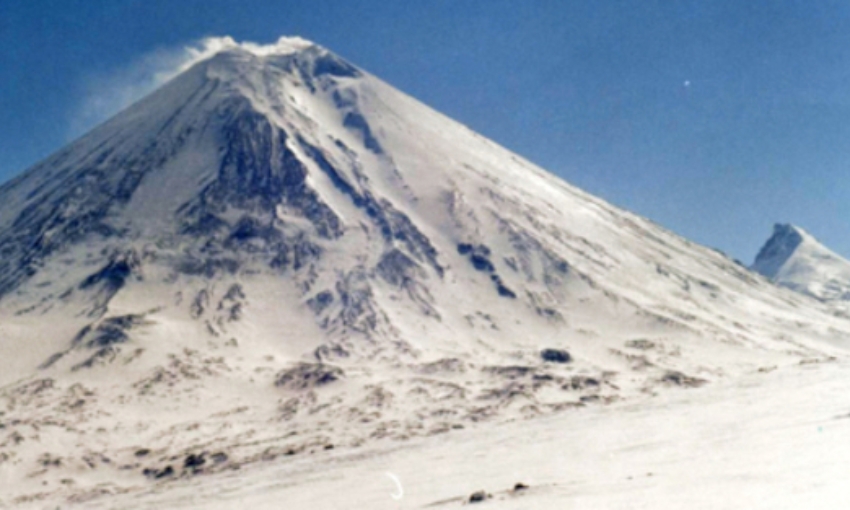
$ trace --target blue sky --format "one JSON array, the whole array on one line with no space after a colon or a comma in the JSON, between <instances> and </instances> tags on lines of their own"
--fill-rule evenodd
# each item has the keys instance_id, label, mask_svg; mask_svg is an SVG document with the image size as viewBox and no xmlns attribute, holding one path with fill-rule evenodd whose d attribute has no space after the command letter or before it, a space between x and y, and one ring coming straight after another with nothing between
<instances>
[{"instance_id":1,"label":"blue sky","mask_svg":"<svg viewBox=\"0 0 850 510\"><path fill-rule=\"evenodd\" d=\"M749 263L776 221L797 223L840 253L850 257L850 3L839 1L711 1L431 0L422 2L241 0L1 0L0 5L0 181L4 181L54 151L100 119L122 96L144 88L157 64L181 48L205 36L226 36L268 44L282 35L298 35L316 41L399 88L580 187L696 241L720 249ZM103 108L92 108L94 98L112 98Z\"/></svg>"}]
</instances>

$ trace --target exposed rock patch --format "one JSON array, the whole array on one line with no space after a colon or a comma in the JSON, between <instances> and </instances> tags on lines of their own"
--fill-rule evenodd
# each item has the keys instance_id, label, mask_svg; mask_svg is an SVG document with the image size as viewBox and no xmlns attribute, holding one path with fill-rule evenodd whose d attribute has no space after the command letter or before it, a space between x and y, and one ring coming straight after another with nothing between
<instances>
[{"instance_id":1,"label":"exposed rock patch","mask_svg":"<svg viewBox=\"0 0 850 510\"><path fill-rule=\"evenodd\" d=\"M282 371L277 374L275 381L276 386L284 389L300 391L312 388L324 386L337 381L343 378L344 374L343 370L337 367L320 363L300 363L294 367Z\"/></svg>"}]
</instances>

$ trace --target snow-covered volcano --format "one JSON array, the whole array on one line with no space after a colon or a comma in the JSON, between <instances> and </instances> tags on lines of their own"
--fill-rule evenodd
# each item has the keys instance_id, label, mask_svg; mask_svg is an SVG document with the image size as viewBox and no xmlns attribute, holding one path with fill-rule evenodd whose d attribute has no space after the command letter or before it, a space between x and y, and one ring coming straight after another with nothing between
<instances>
[{"instance_id":1,"label":"snow-covered volcano","mask_svg":"<svg viewBox=\"0 0 850 510\"><path fill-rule=\"evenodd\" d=\"M850 262L826 247L801 228L788 224L775 224L773 233L756 257L752 269L762 274L778 284L825 301L850 301Z\"/></svg>"},{"instance_id":2,"label":"snow-covered volcano","mask_svg":"<svg viewBox=\"0 0 850 510\"><path fill-rule=\"evenodd\" d=\"M838 355L850 338L850 324L808 298L778 288L719 253L697 245L581 191L405 95L319 46L299 40L260 50L234 46L201 61L141 101L0 189L0 384L4 385L0 408L10 439L0 442L0 483L14 483L17 491L34 491L56 469L74 482L47 491L112 491L157 479L369 441L440 433L486 421L531 416L656 392L665 387L698 385L727 375Z\"/></svg>"}]
</instances>

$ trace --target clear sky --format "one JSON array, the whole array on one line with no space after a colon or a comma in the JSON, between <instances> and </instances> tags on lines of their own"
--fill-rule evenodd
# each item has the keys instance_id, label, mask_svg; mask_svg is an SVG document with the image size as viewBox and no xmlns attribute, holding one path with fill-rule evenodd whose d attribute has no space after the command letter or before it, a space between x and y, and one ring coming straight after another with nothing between
<instances>
[{"instance_id":1,"label":"clear sky","mask_svg":"<svg viewBox=\"0 0 850 510\"><path fill-rule=\"evenodd\" d=\"M850 255L850 1L630 0L439 0L417 1L359 0L0 0L0 181L4 181L54 151L151 83L150 74L179 49L205 36L233 35L234 39L268 43L283 35L298 35L316 41L377 76L580 187L696 241L720 249L749 264L775 222L795 222L841 254Z\"/></svg>"}]
</instances>

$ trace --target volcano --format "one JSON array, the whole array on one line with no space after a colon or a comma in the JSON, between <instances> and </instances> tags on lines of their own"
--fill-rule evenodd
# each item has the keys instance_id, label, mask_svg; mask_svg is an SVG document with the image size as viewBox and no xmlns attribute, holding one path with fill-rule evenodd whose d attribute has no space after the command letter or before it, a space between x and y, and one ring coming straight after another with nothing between
<instances>
[{"instance_id":1,"label":"volcano","mask_svg":"<svg viewBox=\"0 0 850 510\"><path fill-rule=\"evenodd\" d=\"M826 359L842 353L850 337L850 324L817 301L778 287L719 252L688 241L643 218L597 199L411 98L318 45L286 37L271 47L232 46L192 66L145 98L0 188L0 413L4 426L0 465L14 501L110 493L181 476L209 473L273 459L486 426L487 422L522 419L697 386L771 366ZM73 480L44 490L42 480Z\"/></svg>"}]
</instances>

